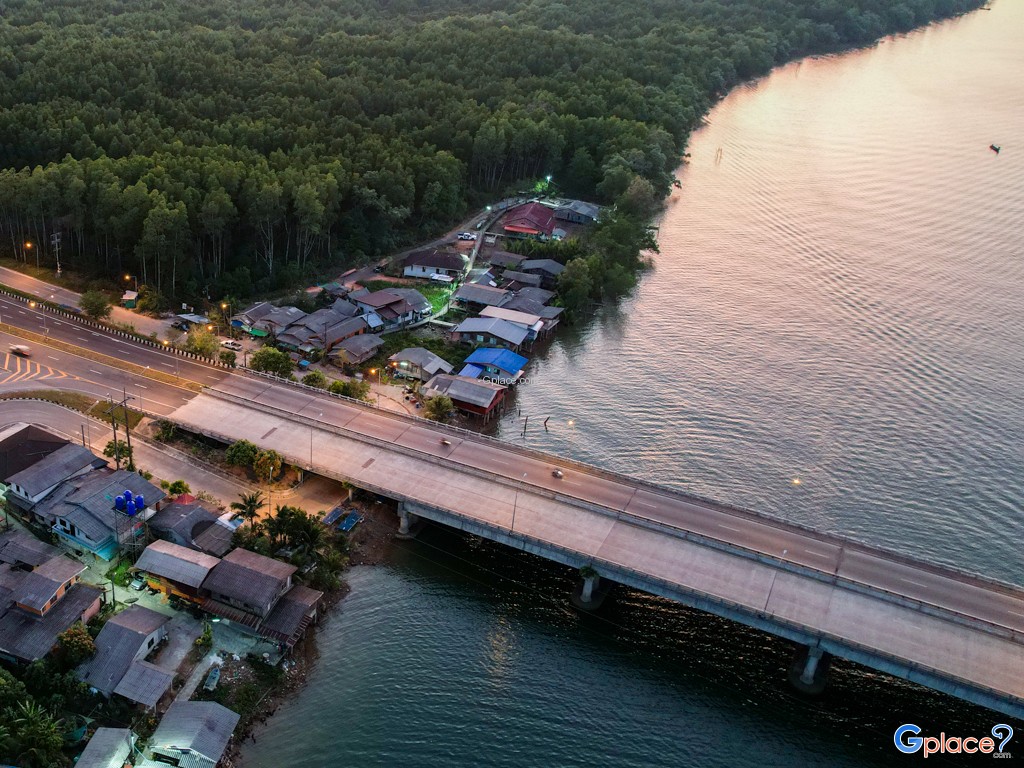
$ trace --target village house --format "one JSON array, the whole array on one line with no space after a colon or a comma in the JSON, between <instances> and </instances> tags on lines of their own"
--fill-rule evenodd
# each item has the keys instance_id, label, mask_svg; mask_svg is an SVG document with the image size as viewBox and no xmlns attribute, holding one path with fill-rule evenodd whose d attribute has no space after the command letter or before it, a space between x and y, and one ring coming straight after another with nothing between
<instances>
[{"instance_id":1,"label":"village house","mask_svg":"<svg viewBox=\"0 0 1024 768\"><path fill-rule=\"evenodd\" d=\"M268 302L258 302L231 317L230 322L231 326L242 330L247 333L255 335L266 335L265 331L257 332L256 324L277 309L274 305Z\"/></svg>"},{"instance_id":2,"label":"village house","mask_svg":"<svg viewBox=\"0 0 1024 768\"><path fill-rule=\"evenodd\" d=\"M453 369L452 365L437 355L422 347L405 348L388 358L389 363L397 375L406 378L427 381L437 373L451 373Z\"/></svg>"},{"instance_id":3,"label":"village house","mask_svg":"<svg viewBox=\"0 0 1024 768\"><path fill-rule=\"evenodd\" d=\"M529 334L526 329L502 319L481 317L464 319L452 332L452 341L479 346L498 346L517 351L527 339Z\"/></svg>"},{"instance_id":4,"label":"village house","mask_svg":"<svg viewBox=\"0 0 1024 768\"><path fill-rule=\"evenodd\" d=\"M254 323L250 332L254 335L273 335L275 338L290 326L304 317L308 314L294 306L283 306L274 308Z\"/></svg>"},{"instance_id":5,"label":"village house","mask_svg":"<svg viewBox=\"0 0 1024 768\"><path fill-rule=\"evenodd\" d=\"M0 490L6 489L6 479L29 467L55 451L68 444L68 440L39 427L22 422L16 422L0 429Z\"/></svg>"},{"instance_id":6,"label":"village house","mask_svg":"<svg viewBox=\"0 0 1024 768\"><path fill-rule=\"evenodd\" d=\"M544 279L539 275L511 270L505 270L502 274L503 287L514 292L526 287L531 287L540 288Z\"/></svg>"},{"instance_id":7,"label":"village house","mask_svg":"<svg viewBox=\"0 0 1024 768\"><path fill-rule=\"evenodd\" d=\"M158 538L185 547L199 550L215 556L223 556L230 548L233 530L219 519L218 515L191 496L184 494L171 503L164 506L148 521L150 531Z\"/></svg>"},{"instance_id":8,"label":"village house","mask_svg":"<svg viewBox=\"0 0 1024 768\"><path fill-rule=\"evenodd\" d=\"M130 764L129 759L133 752L137 737L130 729L122 728L98 727L75 763L75 768L122 768Z\"/></svg>"},{"instance_id":9,"label":"village house","mask_svg":"<svg viewBox=\"0 0 1024 768\"><path fill-rule=\"evenodd\" d=\"M434 249L422 249L409 254L403 261L403 275L407 277L429 278L433 275L441 275L449 277L455 280L461 280L467 271L468 265L468 259L465 255L455 252L441 251Z\"/></svg>"},{"instance_id":10,"label":"village house","mask_svg":"<svg viewBox=\"0 0 1024 768\"><path fill-rule=\"evenodd\" d=\"M507 388L505 386L467 377L438 374L430 379L422 389L422 394L427 398L443 395L448 396L456 408L466 413L482 417L486 422L500 412Z\"/></svg>"},{"instance_id":11,"label":"village house","mask_svg":"<svg viewBox=\"0 0 1024 768\"><path fill-rule=\"evenodd\" d=\"M597 205L577 200L571 200L569 201L561 201L554 211L554 217L559 220L580 224L595 224L599 219L600 208Z\"/></svg>"},{"instance_id":12,"label":"village house","mask_svg":"<svg viewBox=\"0 0 1024 768\"><path fill-rule=\"evenodd\" d=\"M168 616L138 605L132 605L106 622L95 640L97 652L79 667L76 676L108 699L114 693L151 710L171 686L174 673L144 661L167 637Z\"/></svg>"},{"instance_id":13,"label":"village house","mask_svg":"<svg viewBox=\"0 0 1024 768\"><path fill-rule=\"evenodd\" d=\"M29 533L16 529L12 529L0 535L0 563L7 564L22 570L30 570L61 554L59 549L38 539Z\"/></svg>"},{"instance_id":14,"label":"village house","mask_svg":"<svg viewBox=\"0 0 1024 768\"><path fill-rule=\"evenodd\" d=\"M520 327L527 331L527 341L531 342L540 337L547 335L548 329L545 322L539 315L535 315L505 308L488 307L480 312L480 317L500 319L504 320Z\"/></svg>"},{"instance_id":15,"label":"village house","mask_svg":"<svg viewBox=\"0 0 1024 768\"><path fill-rule=\"evenodd\" d=\"M365 316L356 316L347 318L315 334L315 340L318 347L328 353L332 350L341 342L367 332L369 328Z\"/></svg>"},{"instance_id":16,"label":"village house","mask_svg":"<svg viewBox=\"0 0 1024 768\"><path fill-rule=\"evenodd\" d=\"M511 385L518 382L524 372L528 359L509 350L497 348L479 348L467 357L464 368L459 372L459 376L477 379L491 380L494 384Z\"/></svg>"},{"instance_id":17,"label":"village house","mask_svg":"<svg viewBox=\"0 0 1024 768\"><path fill-rule=\"evenodd\" d=\"M526 256L502 250L493 250L487 258L487 262L493 267L501 269L517 269L519 264L526 260Z\"/></svg>"},{"instance_id":18,"label":"village house","mask_svg":"<svg viewBox=\"0 0 1024 768\"><path fill-rule=\"evenodd\" d=\"M530 259L522 262L516 269L521 273L537 275L541 278L540 286L549 289L554 289L557 285L557 281L559 276L565 269L564 265L552 259Z\"/></svg>"},{"instance_id":19,"label":"village house","mask_svg":"<svg viewBox=\"0 0 1024 768\"><path fill-rule=\"evenodd\" d=\"M373 292L356 292L350 295L350 299L360 308L367 317L371 330L377 330L370 316L377 316L381 322L381 329L386 331L398 329L414 322L419 319L416 310L406 299L389 289Z\"/></svg>"},{"instance_id":20,"label":"village house","mask_svg":"<svg viewBox=\"0 0 1024 768\"><path fill-rule=\"evenodd\" d=\"M0 565L0 658L12 662L29 663L46 656L56 644L59 635L77 622L87 622L99 611L103 591L79 582L85 566L59 554L28 572L8 564Z\"/></svg>"},{"instance_id":21,"label":"village house","mask_svg":"<svg viewBox=\"0 0 1024 768\"><path fill-rule=\"evenodd\" d=\"M366 333L345 339L336 344L329 355L331 360L337 367L355 366L374 356L384 343L379 335Z\"/></svg>"},{"instance_id":22,"label":"village house","mask_svg":"<svg viewBox=\"0 0 1024 768\"><path fill-rule=\"evenodd\" d=\"M169 765L185 768L215 768L222 760L240 716L236 713L213 701L175 701L168 708L151 738L146 759L135 762L135 768L165 768Z\"/></svg>"},{"instance_id":23,"label":"village house","mask_svg":"<svg viewBox=\"0 0 1024 768\"><path fill-rule=\"evenodd\" d=\"M88 552L104 560L112 560L122 548L136 546L145 536L144 523L156 513L156 505L167 495L137 473L123 469L119 470L100 469L59 483L42 501L32 507L31 514L36 521L48 527L62 539L65 545L77 553ZM132 508L119 509L117 499L125 490L133 494Z\"/></svg>"},{"instance_id":24,"label":"village house","mask_svg":"<svg viewBox=\"0 0 1024 768\"><path fill-rule=\"evenodd\" d=\"M220 558L166 541L156 541L147 546L135 564L135 568L144 575L149 587L160 591L169 596L175 596L200 605L205 600L205 596L201 591L201 586L215 565L220 562Z\"/></svg>"},{"instance_id":25,"label":"village house","mask_svg":"<svg viewBox=\"0 0 1024 768\"><path fill-rule=\"evenodd\" d=\"M477 311L487 306L504 306L513 298L513 294L507 290L486 285L476 284L463 284L452 296L453 301L456 305L471 311Z\"/></svg>"},{"instance_id":26,"label":"village house","mask_svg":"<svg viewBox=\"0 0 1024 768\"><path fill-rule=\"evenodd\" d=\"M541 240L547 240L555 234L555 224L554 211L550 207L538 202L531 202L511 209L505 214L502 220L503 231L507 237L520 238L531 238Z\"/></svg>"},{"instance_id":27,"label":"village house","mask_svg":"<svg viewBox=\"0 0 1024 768\"><path fill-rule=\"evenodd\" d=\"M29 511L61 483L88 473L94 469L107 466L107 460L96 456L84 446L74 443L65 443L62 447L50 453L24 469L6 478L5 483L9 488L7 498L23 511Z\"/></svg>"}]
</instances>

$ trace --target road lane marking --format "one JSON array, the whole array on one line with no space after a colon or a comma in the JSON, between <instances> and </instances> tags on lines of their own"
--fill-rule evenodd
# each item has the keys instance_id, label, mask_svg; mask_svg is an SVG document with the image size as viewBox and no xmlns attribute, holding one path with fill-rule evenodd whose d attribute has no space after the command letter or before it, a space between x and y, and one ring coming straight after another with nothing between
<instances>
[{"instance_id":1,"label":"road lane marking","mask_svg":"<svg viewBox=\"0 0 1024 768\"><path fill-rule=\"evenodd\" d=\"M901 576L900 580L907 583L913 584L920 587L927 589L929 585L924 584L920 582L914 580L903 578Z\"/></svg>"},{"instance_id":2,"label":"road lane marking","mask_svg":"<svg viewBox=\"0 0 1024 768\"><path fill-rule=\"evenodd\" d=\"M808 549L803 550L809 554L819 557L825 558L829 558L832 556L831 554L823 553Z\"/></svg>"},{"instance_id":3,"label":"road lane marking","mask_svg":"<svg viewBox=\"0 0 1024 768\"><path fill-rule=\"evenodd\" d=\"M92 332L91 336L100 336L101 334L97 332Z\"/></svg>"},{"instance_id":4,"label":"road lane marking","mask_svg":"<svg viewBox=\"0 0 1024 768\"><path fill-rule=\"evenodd\" d=\"M59 358L51 355L46 356L50 359L55 360L59 360Z\"/></svg>"},{"instance_id":5,"label":"road lane marking","mask_svg":"<svg viewBox=\"0 0 1024 768\"><path fill-rule=\"evenodd\" d=\"M170 368L174 368L175 366L169 363L160 361L162 362L159 364L166 366Z\"/></svg>"},{"instance_id":6,"label":"road lane marking","mask_svg":"<svg viewBox=\"0 0 1024 768\"><path fill-rule=\"evenodd\" d=\"M144 385L137 383L134 385L142 389L148 389L148 387Z\"/></svg>"},{"instance_id":7,"label":"road lane marking","mask_svg":"<svg viewBox=\"0 0 1024 768\"><path fill-rule=\"evenodd\" d=\"M91 373L102 376L103 374L103 372L97 371L93 369L89 369L90 373Z\"/></svg>"},{"instance_id":8,"label":"road lane marking","mask_svg":"<svg viewBox=\"0 0 1024 768\"><path fill-rule=\"evenodd\" d=\"M717 523L718 527L722 528L736 532L740 532L742 530L741 529L730 526L721 523Z\"/></svg>"}]
</instances>

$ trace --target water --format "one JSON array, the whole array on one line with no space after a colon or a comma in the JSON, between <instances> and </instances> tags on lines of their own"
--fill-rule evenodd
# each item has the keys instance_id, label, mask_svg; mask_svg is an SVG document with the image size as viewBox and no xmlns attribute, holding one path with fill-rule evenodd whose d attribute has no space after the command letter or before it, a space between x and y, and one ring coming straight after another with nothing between
<instances>
[{"instance_id":1,"label":"water","mask_svg":"<svg viewBox=\"0 0 1024 768\"><path fill-rule=\"evenodd\" d=\"M538 357L517 402L533 424L551 415L550 433L530 429L526 442L670 485L1022 584L1024 425L1024 255L1019 241L1024 214L1024 46L1024 3L1002 1L980 12L845 56L798 62L725 98L691 143L691 161L660 225L661 253L634 295L585 328L563 335ZM642 594L622 589L599 617L581 617L565 607L571 576L564 568L485 543L478 548L455 533L431 528L418 541L401 544L392 566L353 570L352 593L319 633L322 656L308 686L273 718L245 754L247 768L354 766L885 766L894 764L892 729L906 721L952 733L988 733L992 714L838 661L826 697L813 703L793 696L782 681L791 648L774 639ZM512 414L502 423L502 435L516 440L522 423Z\"/></svg>"}]
</instances>

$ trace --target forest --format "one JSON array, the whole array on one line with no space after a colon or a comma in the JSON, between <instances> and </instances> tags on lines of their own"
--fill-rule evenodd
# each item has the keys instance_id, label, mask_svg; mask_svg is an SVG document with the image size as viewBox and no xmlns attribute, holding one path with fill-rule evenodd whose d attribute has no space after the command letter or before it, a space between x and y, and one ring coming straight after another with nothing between
<instances>
[{"instance_id":1,"label":"forest","mask_svg":"<svg viewBox=\"0 0 1024 768\"><path fill-rule=\"evenodd\" d=\"M52 233L60 232L62 266L109 279L127 271L149 287L154 305L230 295L241 300L373 258L452 224L470 208L550 173L563 193L612 204L639 178L664 196L692 131L715 99L735 84L794 57L857 45L982 5L978 0L600 0L69 0L6 0L0 12L0 254L53 267Z\"/></svg>"}]
</instances>

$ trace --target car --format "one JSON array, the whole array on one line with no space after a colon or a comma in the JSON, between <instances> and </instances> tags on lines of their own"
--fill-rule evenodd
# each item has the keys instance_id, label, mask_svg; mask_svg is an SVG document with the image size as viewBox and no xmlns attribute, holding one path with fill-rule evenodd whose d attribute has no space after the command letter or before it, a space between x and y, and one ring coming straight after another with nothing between
<instances>
[{"instance_id":1,"label":"car","mask_svg":"<svg viewBox=\"0 0 1024 768\"><path fill-rule=\"evenodd\" d=\"M30 348L24 345L19 345L15 344L10 346L10 353L20 356L25 357L31 357L31 352Z\"/></svg>"},{"instance_id":2,"label":"car","mask_svg":"<svg viewBox=\"0 0 1024 768\"><path fill-rule=\"evenodd\" d=\"M82 311L77 307L71 305L65 304L59 304L58 307L60 309L67 312L78 315L82 314Z\"/></svg>"},{"instance_id":3,"label":"car","mask_svg":"<svg viewBox=\"0 0 1024 768\"><path fill-rule=\"evenodd\" d=\"M383 265L378 265L373 268L373 272L379 274L385 272L386 267Z\"/></svg>"},{"instance_id":4,"label":"car","mask_svg":"<svg viewBox=\"0 0 1024 768\"><path fill-rule=\"evenodd\" d=\"M226 340L221 342L221 346L230 350L236 351L240 351L244 348L240 342L232 340Z\"/></svg>"},{"instance_id":5,"label":"car","mask_svg":"<svg viewBox=\"0 0 1024 768\"><path fill-rule=\"evenodd\" d=\"M131 588L136 591L141 591L146 585L146 581L140 576L136 576L130 583Z\"/></svg>"},{"instance_id":6,"label":"car","mask_svg":"<svg viewBox=\"0 0 1024 768\"><path fill-rule=\"evenodd\" d=\"M462 241L471 241L476 239L476 234L469 232L461 232L457 234L457 238Z\"/></svg>"}]
</instances>

